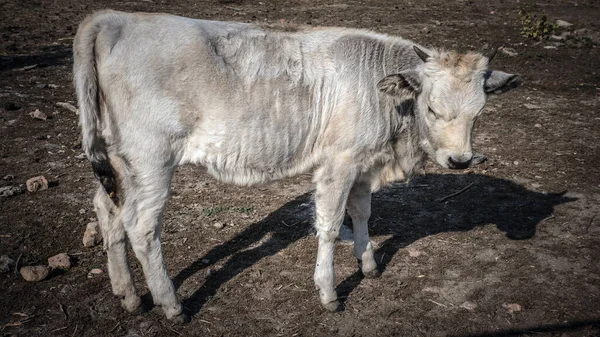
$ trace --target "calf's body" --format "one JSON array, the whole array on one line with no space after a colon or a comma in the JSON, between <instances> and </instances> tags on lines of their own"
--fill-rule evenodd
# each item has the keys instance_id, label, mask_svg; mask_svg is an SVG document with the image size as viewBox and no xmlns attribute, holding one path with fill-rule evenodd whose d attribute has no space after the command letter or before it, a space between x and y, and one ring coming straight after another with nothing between
<instances>
[{"instance_id":1,"label":"calf's body","mask_svg":"<svg viewBox=\"0 0 600 337\"><path fill-rule=\"evenodd\" d=\"M84 149L101 184L94 200L108 255L109 272L114 293L123 297L122 305L132 312L141 306L126 258L127 237L142 266L155 303L162 306L167 317L179 321L187 320L165 268L160 243L162 216L175 167L185 163L195 163L206 167L209 173L223 181L246 185L258 184L307 172L314 172L318 248L314 279L323 307L336 311L339 305L334 288L333 249L346 208L352 217L355 240L354 252L365 275L375 277L378 273L367 229L371 192L384 184L410 176L429 156L448 168L471 160L470 136L473 122L483 106L486 94L518 86L518 78L513 75L487 70L487 59L479 54L460 55L433 50L413 49L414 43L403 39L355 29L277 27L238 23L196 20L161 14L134 14L104 11L90 16L80 25L74 44L74 76L80 110Z\"/></svg>"}]
</instances>

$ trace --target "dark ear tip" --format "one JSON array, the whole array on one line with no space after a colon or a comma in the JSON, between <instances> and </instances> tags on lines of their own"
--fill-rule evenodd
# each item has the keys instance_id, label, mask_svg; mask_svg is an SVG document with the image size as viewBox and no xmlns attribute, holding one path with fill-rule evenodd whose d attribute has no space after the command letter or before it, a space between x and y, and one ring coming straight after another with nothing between
<instances>
[{"instance_id":1,"label":"dark ear tip","mask_svg":"<svg viewBox=\"0 0 600 337\"><path fill-rule=\"evenodd\" d=\"M430 56L416 45L413 45L413 49L415 52L423 62L427 62L427 61L430 57Z\"/></svg>"}]
</instances>

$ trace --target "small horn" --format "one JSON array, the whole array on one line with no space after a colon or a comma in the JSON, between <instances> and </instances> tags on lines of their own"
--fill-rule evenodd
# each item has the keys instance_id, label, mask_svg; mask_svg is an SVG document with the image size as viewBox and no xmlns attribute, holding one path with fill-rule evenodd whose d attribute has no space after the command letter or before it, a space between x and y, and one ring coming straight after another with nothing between
<instances>
[{"instance_id":1,"label":"small horn","mask_svg":"<svg viewBox=\"0 0 600 337\"><path fill-rule=\"evenodd\" d=\"M414 45L413 48L416 53L423 62L427 62L427 60L431 57L417 46L415 45Z\"/></svg>"},{"instance_id":2,"label":"small horn","mask_svg":"<svg viewBox=\"0 0 600 337\"><path fill-rule=\"evenodd\" d=\"M494 48L489 52L484 54L488 59L488 63L492 63L491 62L497 53L498 49L499 48Z\"/></svg>"}]
</instances>

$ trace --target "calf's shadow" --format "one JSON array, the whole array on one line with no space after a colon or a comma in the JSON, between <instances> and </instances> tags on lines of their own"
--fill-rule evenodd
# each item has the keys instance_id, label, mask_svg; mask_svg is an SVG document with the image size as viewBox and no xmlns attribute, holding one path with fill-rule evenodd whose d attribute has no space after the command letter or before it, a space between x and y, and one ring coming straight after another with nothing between
<instances>
[{"instance_id":1,"label":"calf's shadow","mask_svg":"<svg viewBox=\"0 0 600 337\"><path fill-rule=\"evenodd\" d=\"M493 224L510 239L518 240L530 238L535 234L537 225L552 214L556 205L577 200L560 193L556 194L535 192L510 181L477 174L458 175L452 174L429 174L413 178L409 183L395 184L373 195L372 212L369 228L370 236L391 235L376 252L376 260L380 262L379 269L384 272L387 265L399 250L424 237L442 232L467 231L479 226ZM263 258L277 253L292 243L312 233L311 194L306 193L289 202L260 221L251 225L231 240L215 247L206 254L178 273L173 279L176 289L189 277L219 260L229 258L223 267L206 277L204 284L183 302L187 311L192 316L200 311L205 302L224 284ZM337 286L338 295L342 301L356 288L363 278L362 273L358 270ZM445 200L441 198L468 187L465 191ZM351 220L346 216L345 225L351 226ZM259 243L265 236L271 234L269 239Z\"/></svg>"}]
</instances>

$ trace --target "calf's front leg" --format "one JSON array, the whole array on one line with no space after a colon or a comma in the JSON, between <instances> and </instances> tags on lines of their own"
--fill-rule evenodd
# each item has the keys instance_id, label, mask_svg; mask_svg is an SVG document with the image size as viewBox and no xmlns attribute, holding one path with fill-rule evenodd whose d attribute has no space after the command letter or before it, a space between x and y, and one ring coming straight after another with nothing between
<instances>
[{"instance_id":1,"label":"calf's front leg","mask_svg":"<svg viewBox=\"0 0 600 337\"><path fill-rule=\"evenodd\" d=\"M345 212L345 206L348 195L356 177L356 171L348 161L339 160L318 169L315 174L316 190L315 197L316 219L315 227L317 231L318 247L317 257L314 275L315 286L318 291L322 305L327 311L337 311L341 309L341 305L337 299L337 294L335 290L335 276L333 260L335 241L338 236Z\"/></svg>"},{"instance_id":2,"label":"calf's front leg","mask_svg":"<svg viewBox=\"0 0 600 337\"><path fill-rule=\"evenodd\" d=\"M348 197L347 208L353 222L354 242L354 254L360 262L360 267L364 276L368 278L373 278L381 275L378 269L374 256L373 247L370 240L368 230L368 223L371 213L371 186L370 182L366 181L357 180L353 186Z\"/></svg>"}]
</instances>

